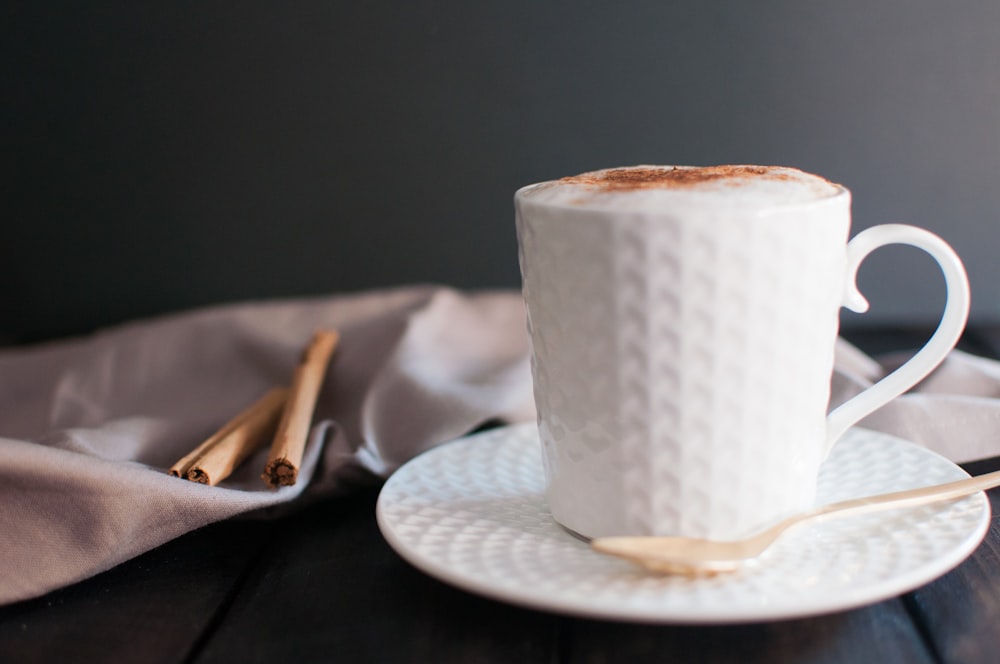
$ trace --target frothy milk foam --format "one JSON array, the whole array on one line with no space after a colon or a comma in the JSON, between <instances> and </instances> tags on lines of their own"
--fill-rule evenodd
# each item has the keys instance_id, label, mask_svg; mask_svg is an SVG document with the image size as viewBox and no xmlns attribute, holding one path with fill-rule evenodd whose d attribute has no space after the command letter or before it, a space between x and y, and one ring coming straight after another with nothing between
<instances>
[{"instance_id":1,"label":"frothy milk foam","mask_svg":"<svg viewBox=\"0 0 1000 664\"><path fill-rule=\"evenodd\" d=\"M600 170L533 185L522 190L521 195L527 200L547 205L632 210L652 210L679 204L706 205L730 205L764 207L806 203L835 196L847 190L821 177L788 167L737 165L703 167L643 165Z\"/></svg>"}]
</instances>

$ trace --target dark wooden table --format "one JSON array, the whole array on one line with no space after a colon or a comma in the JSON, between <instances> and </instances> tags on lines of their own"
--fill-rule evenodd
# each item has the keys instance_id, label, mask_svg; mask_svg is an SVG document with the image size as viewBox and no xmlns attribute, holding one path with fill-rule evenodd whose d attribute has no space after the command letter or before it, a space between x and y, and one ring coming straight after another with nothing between
<instances>
[{"instance_id":1,"label":"dark wooden table","mask_svg":"<svg viewBox=\"0 0 1000 664\"><path fill-rule=\"evenodd\" d=\"M653 626L572 618L508 606L455 589L414 570L390 549L377 530L374 513L377 485L306 508L279 520L237 520L216 524L189 534L96 577L37 599L0 608L0 662L197 662L548 662L880 662L957 662L1000 662L1000 524L995 516L983 545L955 570L916 591L860 609L800 620L731 626ZM849 333L852 340L872 352L916 345L924 338L906 329ZM981 354L1000 356L1000 330L976 330L967 334L963 346ZM966 465L973 474L1000 469L1000 457ZM989 493L994 513L1000 512L1000 489Z\"/></svg>"}]
</instances>

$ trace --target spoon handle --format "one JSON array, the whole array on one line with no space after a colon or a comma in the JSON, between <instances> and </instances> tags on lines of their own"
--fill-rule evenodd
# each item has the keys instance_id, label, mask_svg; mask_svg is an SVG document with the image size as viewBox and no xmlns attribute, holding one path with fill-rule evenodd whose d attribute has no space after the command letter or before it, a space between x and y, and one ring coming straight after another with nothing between
<instances>
[{"instance_id":1,"label":"spoon handle","mask_svg":"<svg viewBox=\"0 0 1000 664\"><path fill-rule=\"evenodd\" d=\"M825 516L867 513L883 510L917 506L965 496L981 491L1000 486L1000 471L989 473L952 482L913 489L843 501L826 505L811 513L812 518L821 518Z\"/></svg>"},{"instance_id":2,"label":"spoon handle","mask_svg":"<svg viewBox=\"0 0 1000 664\"><path fill-rule=\"evenodd\" d=\"M591 545L595 550L630 560L655 571L688 574L734 570L741 561L758 556L791 527L814 521L822 521L832 518L922 505L966 496L1000 485L1000 471L947 483L891 493L853 499L827 505L790 517L745 539L730 541L716 541L678 537L612 537L593 539Z\"/></svg>"},{"instance_id":3,"label":"spoon handle","mask_svg":"<svg viewBox=\"0 0 1000 664\"><path fill-rule=\"evenodd\" d=\"M734 558L749 558L760 554L788 529L809 522L820 522L835 518L924 505L962 497L1000 486L1000 470L990 473L951 482L889 493L863 497L829 504L790 517L745 539L726 543L732 547L739 547L738 555L733 548L729 553Z\"/></svg>"}]
</instances>

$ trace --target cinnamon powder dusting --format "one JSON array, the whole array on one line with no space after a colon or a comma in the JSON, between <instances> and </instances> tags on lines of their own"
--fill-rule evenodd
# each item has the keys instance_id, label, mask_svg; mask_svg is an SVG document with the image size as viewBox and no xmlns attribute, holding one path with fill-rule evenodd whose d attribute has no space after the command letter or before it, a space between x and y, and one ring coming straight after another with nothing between
<instances>
[{"instance_id":1,"label":"cinnamon powder dusting","mask_svg":"<svg viewBox=\"0 0 1000 664\"><path fill-rule=\"evenodd\" d=\"M611 169L562 178L561 182L593 186L608 191L625 191L646 189L687 188L710 182L727 181L736 184L753 179L763 179L775 181L795 180L794 176L785 171L763 166L737 165L723 165L707 167L640 167Z\"/></svg>"}]
</instances>

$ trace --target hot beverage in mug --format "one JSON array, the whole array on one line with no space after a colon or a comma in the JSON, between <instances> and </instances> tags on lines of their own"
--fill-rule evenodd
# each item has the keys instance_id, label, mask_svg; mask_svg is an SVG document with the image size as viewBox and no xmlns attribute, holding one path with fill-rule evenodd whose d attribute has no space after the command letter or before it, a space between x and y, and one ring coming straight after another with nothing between
<instances>
[{"instance_id":1,"label":"hot beverage in mug","mask_svg":"<svg viewBox=\"0 0 1000 664\"><path fill-rule=\"evenodd\" d=\"M549 508L559 524L586 537L618 535L677 535L723 539L737 537L813 504L819 467L836 440L858 420L915 384L943 360L964 329L969 303L968 282L959 259L943 240L923 229L897 224L869 227L849 242L851 194L846 188L797 169L765 166L642 166L599 171L524 187L514 195L520 258L532 345L532 368ZM900 370L828 414L831 373L841 305L862 312L868 305L854 284L860 262L873 250L888 243L910 244L929 252L942 267L949 298L936 335Z\"/></svg>"}]
</instances>

